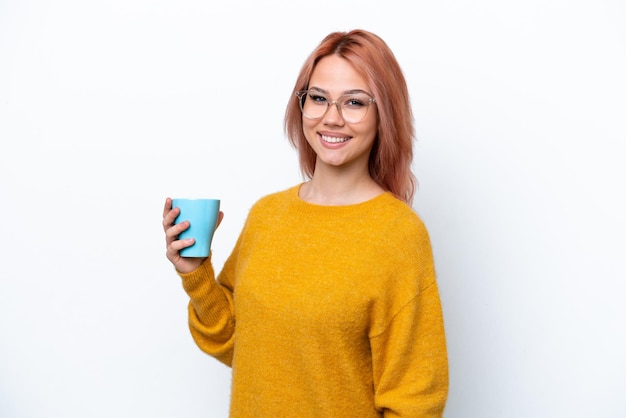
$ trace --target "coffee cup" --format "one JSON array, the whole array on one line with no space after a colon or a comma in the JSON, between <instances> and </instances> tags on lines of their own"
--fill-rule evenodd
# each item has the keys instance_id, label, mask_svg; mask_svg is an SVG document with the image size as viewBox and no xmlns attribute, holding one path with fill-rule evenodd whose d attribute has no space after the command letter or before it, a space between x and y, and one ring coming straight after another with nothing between
<instances>
[{"instance_id":1,"label":"coffee cup","mask_svg":"<svg viewBox=\"0 0 626 418\"><path fill-rule=\"evenodd\" d=\"M211 245L213 237L219 217L220 205L220 200L216 199L198 198L194 199L190 198L176 198L172 200L172 206L180 208L180 212L175 220L175 224L185 221L189 221L190 226L184 231L179 234L179 239L185 239L192 238L196 241L190 246L180 250L181 257L208 257L210 254Z\"/></svg>"}]
</instances>

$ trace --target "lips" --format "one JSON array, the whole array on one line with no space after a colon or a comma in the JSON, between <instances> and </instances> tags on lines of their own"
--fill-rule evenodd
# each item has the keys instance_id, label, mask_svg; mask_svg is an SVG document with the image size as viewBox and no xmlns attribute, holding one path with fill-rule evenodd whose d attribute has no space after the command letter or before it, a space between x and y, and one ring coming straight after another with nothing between
<instances>
[{"instance_id":1,"label":"lips","mask_svg":"<svg viewBox=\"0 0 626 418\"><path fill-rule=\"evenodd\" d=\"M351 138L349 137L338 137L332 136L320 135L322 140L327 143L333 143L331 144L342 143L347 141Z\"/></svg>"}]
</instances>

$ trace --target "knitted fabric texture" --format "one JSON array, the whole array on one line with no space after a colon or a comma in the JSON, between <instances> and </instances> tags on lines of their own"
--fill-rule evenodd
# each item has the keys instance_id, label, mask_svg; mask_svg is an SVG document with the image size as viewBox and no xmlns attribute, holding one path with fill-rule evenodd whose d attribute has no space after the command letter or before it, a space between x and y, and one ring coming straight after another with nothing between
<instances>
[{"instance_id":1,"label":"knitted fabric texture","mask_svg":"<svg viewBox=\"0 0 626 418\"><path fill-rule=\"evenodd\" d=\"M183 286L189 297L189 324L191 333L199 348L232 368L231 417L363 418L374 417L432 418L442 416L448 393L448 364L442 313L428 233L418 215L407 205L388 193L359 204L343 206L320 206L300 200L297 186L263 197L252 207L236 244L217 279L210 259L194 272L182 274Z\"/></svg>"}]
</instances>

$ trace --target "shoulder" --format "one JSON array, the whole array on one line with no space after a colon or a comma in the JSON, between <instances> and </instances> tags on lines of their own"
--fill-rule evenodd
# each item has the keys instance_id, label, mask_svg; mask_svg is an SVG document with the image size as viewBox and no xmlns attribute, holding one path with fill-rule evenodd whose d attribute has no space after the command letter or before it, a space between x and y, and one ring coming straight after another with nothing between
<instances>
[{"instance_id":1,"label":"shoulder","mask_svg":"<svg viewBox=\"0 0 626 418\"><path fill-rule=\"evenodd\" d=\"M394 231L397 234L411 236L426 236L427 238L428 232L426 226L420 215L413 208L403 201L390 194L386 194L384 202L385 206L386 217L388 220L390 229Z\"/></svg>"},{"instance_id":2,"label":"shoulder","mask_svg":"<svg viewBox=\"0 0 626 418\"><path fill-rule=\"evenodd\" d=\"M252 207L252 209L261 209L269 206L270 207L278 205L282 205L292 200L297 196L299 185L297 186L293 186L283 190L264 195L257 200Z\"/></svg>"},{"instance_id":3,"label":"shoulder","mask_svg":"<svg viewBox=\"0 0 626 418\"><path fill-rule=\"evenodd\" d=\"M298 188L300 186L292 186L290 188L264 195L257 200L252 206L249 211L248 217L253 219L261 217L262 218L268 216L277 216L282 212L286 210L291 206L293 201L297 198Z\"/></svg>"},{"instance_id":4,"label":"shoulder","mask_svg":"<svg viewBox=\"0 0 626 418\"><path fill-rule=\"evenodd\" d=\"M388 256L398 262L402 261L409 264L416 263L421 265L432 258L432 248L428 230L420 215L411 207L404 202L390 195L387 200L388 212L384 228L382 232L385 241L389 250Z\"/></svg>"}]
</instances>

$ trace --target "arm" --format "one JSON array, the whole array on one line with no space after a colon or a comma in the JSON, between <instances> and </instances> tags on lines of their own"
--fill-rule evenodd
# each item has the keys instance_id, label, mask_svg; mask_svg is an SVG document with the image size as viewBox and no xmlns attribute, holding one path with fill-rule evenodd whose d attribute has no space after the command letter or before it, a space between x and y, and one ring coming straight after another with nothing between
<instances>
[{"instance_id":1,"label":"arm","mask_svg":"<svg viewBox=\"0 0 626 418\"><path fill-rule=\"evenodd\" d=\"M384 417L405 417L442 418L448 392L448 370L447 353L442 313L437 284L433 281L405 306L393 319L384 332L371 338L373 361L376 407L384 412Z\"/></svg>"},{"instance_id":2,"label":"arm","mask_svg":"<svg viewBox=\"0 0 626 418\"><path fill-rule=\"evenodd\" d=\"M191 299L188 307L189 325L194 340L202 350L228 365L232 362L232 341L234 333L234 313L232 299L233 287L217 283L210 258L188 258L180 256L180 250L193 244L193 239L178 240L179 234L189 227L189 222L185 221L178 224L173 223L180 212L179 208L172 207L172 199L167 197L163 210L163 219L162 223L166 238L166 255L183 281L183 287ZM224 214L220 211L216 229L221 222ZM227 272L223 272L225 278L229 276Z\"/></svg>"},{"instance_id":3,"label":"arm","mask_svg":"<svg viewBox=\"0 0 626 418\"><path fill-rule=\"evenodd\" d=\"M227 365L231 366L234 341L235 319L233 301L232 288L216 282L213 268L209 258L197 270L186 274L179 273L183 281L183 286L190 298L188 309L189 326L192 337L200 349ZM226 270L230 263L226 263L221 277L226 275Z\"/></svg>"}]
</instances>

